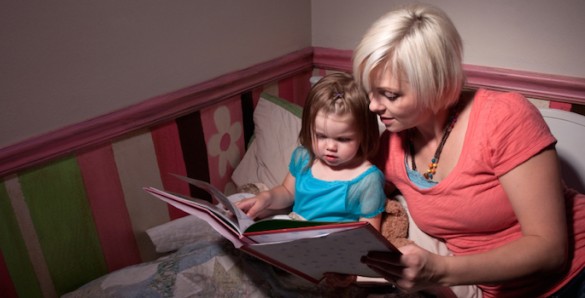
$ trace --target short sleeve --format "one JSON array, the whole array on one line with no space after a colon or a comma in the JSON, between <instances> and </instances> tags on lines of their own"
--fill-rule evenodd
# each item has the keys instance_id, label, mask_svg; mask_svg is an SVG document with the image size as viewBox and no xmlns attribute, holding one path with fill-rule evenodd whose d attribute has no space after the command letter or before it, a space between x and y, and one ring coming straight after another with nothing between
<instances>
[{"instance_id":1,"label":"short sleeve","mask_svg":"<svg viewBox=\"0 0 585 298\"><path fill-rule=\"evenodd\" d=\"M297 146L294 150L291 155L291 158L289 164L289 172L290 172L292 176L296 178L301 171L306 170L306 167L310 158L308 150L301 146Z\"/></svg>"},{"instance_id":2,"label":"short sleeve","mask_svg":"<svg viewBox=\"0 0 585 298\"><path fill-rule=\"evenodd\" d=\"M485 106L488 117L486 134L487 142L486 140L487 147L485 159L490 163L496 175L501 176L532 157L550 145L556 142L538 109L524 97L517 93L491 93L487 96L495 97Z\"/></svg>"},{"instance_id":3,"label":"short sleeve","mask_svg":"<svg viewBox=\"0 0 585 298\"><path fill-rule=\"evenodd\" d=\"M385 179L383 174L377 167L373 166L370 171L368 171L366 176L357 183L350 187L348 195L348 203L350 206L350 210L356 208L360 214L360 217L369 218L376 216L384 210L386 198L384 191L384 187Z\"/></svg>"}]
</instances>

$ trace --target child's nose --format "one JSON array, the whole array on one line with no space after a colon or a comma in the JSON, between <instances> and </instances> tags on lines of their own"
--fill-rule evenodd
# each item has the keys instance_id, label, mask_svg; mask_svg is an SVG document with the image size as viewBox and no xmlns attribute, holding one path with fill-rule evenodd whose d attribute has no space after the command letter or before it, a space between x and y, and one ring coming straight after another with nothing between
<instances>
[{"instance_id":1,"label":"child's nose","mask_svg":"<svg viewBox=\"0 0 585 298\"><path fill-rule=\"evenodd\" d=\"M328 140L327 143L327 149L331 151L332 151L336 150L337 146L337 142L336 142L333 140Z\"/></svg>"}]
</instances>

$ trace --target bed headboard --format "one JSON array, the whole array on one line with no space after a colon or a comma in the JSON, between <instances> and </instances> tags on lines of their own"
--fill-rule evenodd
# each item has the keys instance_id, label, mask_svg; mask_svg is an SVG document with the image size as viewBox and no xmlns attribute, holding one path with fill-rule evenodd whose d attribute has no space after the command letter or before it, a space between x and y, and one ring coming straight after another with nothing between
<instances>
[{"instance_id":1,"label":"bed headboard","mask_svg":"<svg viewBox=\"0 0 585 298\"><path fill-rule=\"evenodd\" d=\"M252 113L262 91L301 105L309 90L309 77L335 71L350 71L351 52L317 48L309 48L169 94L163 95L127 109L106 115L0 150L0 290L22 297L55 297L72 290L97 277L125 266L158 257L144 230L185 215L150 197L141 188L147 185L196 196L201 195L167 173L177 173L208 181L229 193L236 187L229 178L242 157L253 133ZM468 67L470 87L492 87L496 89L521 89L538 107L554 107L580 111L585 103L585 79L561 79L527 75L502 77L502 71Z\"/></svg>"}]
</instances>

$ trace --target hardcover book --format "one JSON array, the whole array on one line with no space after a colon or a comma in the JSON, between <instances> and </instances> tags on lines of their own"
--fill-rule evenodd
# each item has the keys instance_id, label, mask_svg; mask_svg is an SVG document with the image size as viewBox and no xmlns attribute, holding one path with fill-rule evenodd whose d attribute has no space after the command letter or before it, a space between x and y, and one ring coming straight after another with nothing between
<instances>
[{"instance_id":1,"label":"hardcover book","mask_svg":"<svg viewBox=\"0 0 585 298\"><path fill-rule=\"evenodd\" d=\"M213 204L207 201L169 192L152 187L144 187L145 191L157 198L177 208L204 220L236 247L251 255L289 272L304 278L314 283L321 281L325 273L330 272L348 274L369 278L380 278L379 274L371 269L359 260L370 251L389 251L401 254L389 241L367 222L331 222L307 221L277 218L268 218L255 221L249 217L241 210L225 195L211 184L203 181L176 175L174 176L208 192L218 204Z\"/></svg>"}]
</instances>

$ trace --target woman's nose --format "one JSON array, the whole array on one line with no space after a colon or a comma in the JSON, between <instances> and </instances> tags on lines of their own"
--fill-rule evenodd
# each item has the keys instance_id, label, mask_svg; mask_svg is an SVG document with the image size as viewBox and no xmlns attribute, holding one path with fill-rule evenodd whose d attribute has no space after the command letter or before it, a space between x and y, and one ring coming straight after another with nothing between
<instances>
[{"instance_id":1,"label":"woman's nose","mask_svg":"<svg viewBox=\"0 0 585 298\"><path fill-rule=\"evenodd\" d=\"M369 106L370 111L377 113L383 110L384 108L384 107L377 99L370 97L370 101Z\"/></svg>"}]
</instances>

